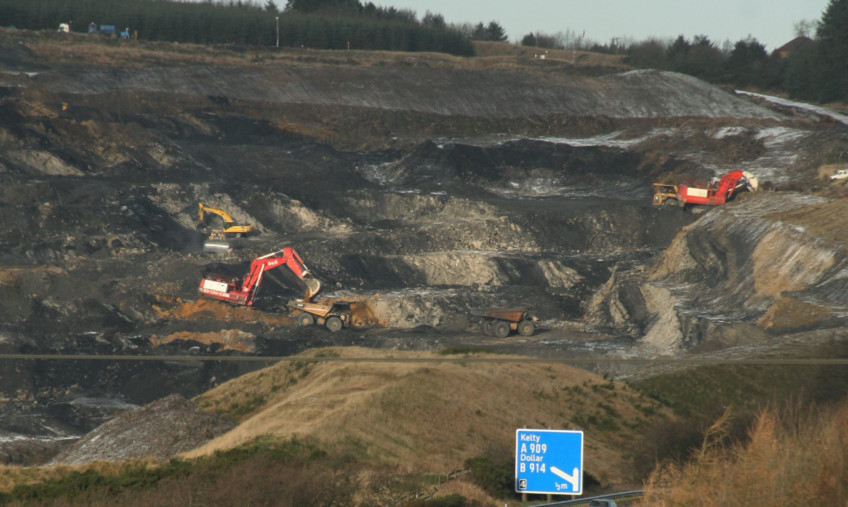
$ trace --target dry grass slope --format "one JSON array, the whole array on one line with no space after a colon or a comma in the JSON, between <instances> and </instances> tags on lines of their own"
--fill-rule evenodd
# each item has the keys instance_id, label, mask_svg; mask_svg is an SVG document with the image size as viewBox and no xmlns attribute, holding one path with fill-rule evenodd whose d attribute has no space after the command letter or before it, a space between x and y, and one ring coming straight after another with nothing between
<instances>
[{"instance_id":1,"label":"dry grass slope","mask_svg":"<svg viewBox=\"0 0 848 507\"><path fill-rule=\"evenodd\" d=\"M244 444L264 435L318 439L326 448L376 463L389 464L403 471L442 473L462 466L465 460L490 450L513 453L515 430L520 427L586 430L586 470L604 482L624 483L628 446L636 437L637 428L649 417L661 417L661 411L627 387L582 370L555 363L523 363L520 357L482 355L460 356L440 355L429 352L388 352L354 347L312 350L308 354L332 358L321 362L283 362L228 382L197 398L200 407L240 418L238 428L185 455L191 458Z\"/></svg>"},{"instance_id":2,"label":"dry grass slope","mask_svg":"<svg viewBox=\"0 0 848 507\"><path fill-rule=\"evenodd\" d=\"M823 203L796 209L790 212L781 214L773 217L803 228L813 236L842 243L848 242L848 199L836 199Z\"/></svg>"},{"instance_id":3,"label":"dry grass slope","mask_svg":"<svg viewBox=\"0 0 848 507\"><path fill-rule=\"evenodd\" d=\"M657 471L647 487L643 505L659 506L684 505L711 505L734 506L763 505L845 505L848 500L848 438L845 429L848 424L848 406L844 403L838 408L785 415L772 410L762 412L751 431L749 443L728 448L706 444L698 459L681 466L671 466Z\"/></svg>"},{"instance_id":4,"label":"dry grass slope","mask_svg":"<svg viewBox=\"0 0 848 507\"><path fill-rule=\"evenodd\" d=\"M345 51L298 48L278 48L258 46L204 45L171 42L107 40L89 37L83 34L61 34L51 31L31 31L8 29L0 29L0 38L19 40L26 44L39 59L51 62L73 62L84 61L99 65L134 68L149 65L183 65L187 64L224 66L287 65L348 65L364 67L383 66L424 66L432 68L517 70L549 72L578 68L601 68L625 70L629 68L622 61L622 56L569 50L550 50L492 42L475 42L475 57L453 56L445 53L353 50ZM544 59L535 57L547 52Z\"/></svg>"}]
</instances>

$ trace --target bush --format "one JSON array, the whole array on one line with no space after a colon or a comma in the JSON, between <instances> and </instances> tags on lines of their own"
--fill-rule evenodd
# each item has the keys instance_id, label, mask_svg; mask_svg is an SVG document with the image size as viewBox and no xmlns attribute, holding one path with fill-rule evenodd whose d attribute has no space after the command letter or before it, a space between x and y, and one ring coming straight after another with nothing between
<instances>
[{"instance_id":1,"label":"bush","mask_svg":"<svg viewBox=\"0 0 848 507\"><path fill-rule=\"evenodd\" d=\"M496 498L510 498L515 496L514 469L515 471L513 460L500 460L496 461L487 457L477 457L466 460L465 467L470 469L469 475L471 482L477 485L490 495Z\"/></svg>"},{"instance_id":2,"label":"bush","mask_svg":"<svg viewBox=\"0 0 848 507\"><path fill-rule=\"evenodd\" d=\"M781 411L776 409L765 410L758 415L745 442L731 445L721 444L722 438L705 439L700 451L693 461L683 464L666 463L658 468L644 488L646 505L789 505L797 504L845 505L848 500L848 462L845 458L848 447L844 429L848 423L848 405L844 401L839 407L824 410L807 407Z\"/></svg>"},{"instance_id":3,"label":"bush","mask_svg":"<svg viewBox=\"0 0 848 507\"><path fill-rule=\"evenodd\" d=\"M132 464L124 466L115 474L104 473L94 470L74 471L64 476L35 484L15 486L10 494L0 496L0 502L44 503L60 499L74 503L99 503L117 497L137 503L161 504L160 499L190 498L199 491L215 490L215 494L205 493L207 498L214 496L226 504L243 494L245 489L251 489L250 493L260 499L271 491L293 498L296 493L311 501L318 498L337 499L342 498L349 499L354 490L355 478L335 471L342 457L328 457L326 452L309 442L293 439L283 442L271 439L260 439L253 443L225 451L220 451L211 456L190 461L175 459L158 466Z\"/></svg>"}]
</instances>

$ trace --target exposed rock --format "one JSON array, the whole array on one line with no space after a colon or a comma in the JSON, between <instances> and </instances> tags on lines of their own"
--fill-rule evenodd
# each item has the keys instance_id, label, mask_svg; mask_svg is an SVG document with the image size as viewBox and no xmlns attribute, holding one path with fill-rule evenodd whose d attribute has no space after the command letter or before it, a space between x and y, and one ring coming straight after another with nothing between
<instances>
[{"instance_id":1,"label":"exposed rock","mask_svg":"<svg viewBox=\"0 0 848 507\"><path fill-rule=\"evenodd\" d=\"M46 152L34 150L28 151L9 151L6 155L13 161L28 166L36 171L49 175L56 176L82 176L83 172L70 165L67 164L52 154Z\"/></svg>"},{"instance_id":2,"label":"exposed rock","mask_svg":"<svg viewBox=\"0 0 848 507\"><path fill-rule=\"evenodd\" d=\"M145 406L124 411L86 435L53 458L52 464L75 464L96 461L114 461L136 459L168 460L180 453L198 446L234 428L234 423L218 415L197 411L195 403L177 395L171 395Z\"/></svg>"},{"instance_id":3,"label":"exposed rock","mask_svg":"<svg viewBox=\"0 0 848 507\"><path fill-rule=\"evenodd\" d=\"M37 73L0 73L0 210L0 316L4 321L2 345L12 353L184 355L198 347L206 354L293 354L319 345L356 345L417 350L453 346L509 347L529 355L569 357L585 341L620 343L643 337L663 353L713 343L741 343L734 331L763 325L772 333L793 327L788 303L772 307L781 297L802 301L828 313L811 326L842 322L837 307L845 301L844 254L827 242L845 241L837 226L825 233L798 217L766 217L803 206L761 208L768 199L746 199L710 212L678 236L696 217L679 209L661 210L650 206L650 185L656 178L707 178L738 164L755 173L764 170L777 185L809 189L822 182L816 170L822 154L845 146L846 134L837 128L792 119L691 77L665 72L592 69L487 68L489 59L442 59L437 55L416 55L420 65L403 64L404 55L374 54L368 65L338 60L336 52L312 52L306 64L297 51L272 51L256 61L222 48L147 44L111 45L80 37L70 50L45 35L0 29L0 66ZM1 397L24 400L4 413L39 414L23 433L40 437L49 426L66 435L85 432L115 411L84 410L71 404L82 397L113 398L140 405L175 391L189 397L256 366L232 362L19 361L2 364ZM355 302L355 322L366 327L331 333L320 327L295 328L286 312L286 300L304 295L297 279L280 268L267 273L253 308L198 299L198 281L205 270L244 277L252 259L288 245L296 247L330 299ZM472 307L532 306L544 325L532 339L494 341L476 331ZM239 221L255 224L257 235L234 239L227 253L205 254L196 228L198 200L227 209ZM671 243L648 279L647 267ZM815 210L815 217L840 215L829 208ZM794 200L776 192L774 202Z\"/></svg>"},{"instance_id":4,"label":"exposed rock","mask_svg":"<svg viewBox=\"0 0 848 507\"><path fill-rule=\"evenodd\" d=\"M653 321L640 341L654 353L661 355L675 354L680 351L684 338L680 320L675 309L676 300L672 295L671 291L665 288L644 284L642 290L648 311L652 316Z\"/></svg>"},{"instance_id":5,"label":"exposed rock","mask_svg":"<svg viewBox=\"0 0 848 507\"><path fill-rule=\"evenodd\" d=\"M843 314L848 294L848 283L842 275L848 268L846 244L817 236L814 229L803 229L775 218L780 214L790 214L804 207L818 206L823 200L799 194L762 193L712 211L676 238L643 288L646 301L655 301L659 290L663 295L660 304L649 305L658 319L641 341L655 345L657 334L664 337L663 344L699 343L711 340L710 329L718 329L715 325L691 325L698 320L716 324L732 322L758 323L772 329L821 325L830 319L832 325L839 325L837 317ZM684 316L690 326L679 326L671 313ZM679 329L677 339L671 339L675 328ZM800 312L807 316L799 320Z\"/></svg>"}]
</instances>

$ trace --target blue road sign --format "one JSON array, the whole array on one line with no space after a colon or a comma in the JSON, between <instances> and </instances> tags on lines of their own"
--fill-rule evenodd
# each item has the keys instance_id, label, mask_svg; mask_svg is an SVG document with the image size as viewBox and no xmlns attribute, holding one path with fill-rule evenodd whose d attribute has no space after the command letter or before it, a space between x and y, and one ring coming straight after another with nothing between
<instances>
[{"instance_id":1,"label":"blue road sign","mask_svg":"<svg viewBox=\"0 0 848 507\"><path fill-rule=\"evenodd\" d=\"M583 431L516 429L515 485L516 493L558 494L581 495L583 487Z\"/></svg>"}]
</instances>

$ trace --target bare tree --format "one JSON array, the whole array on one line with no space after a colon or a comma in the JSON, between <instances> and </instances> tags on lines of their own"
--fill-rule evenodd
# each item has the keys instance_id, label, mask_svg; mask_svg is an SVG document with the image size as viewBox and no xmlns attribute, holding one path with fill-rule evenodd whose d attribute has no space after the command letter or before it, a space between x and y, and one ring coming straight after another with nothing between
<instances>
[{"instance_id":1,"label":"bare tree","mask_svg":"<svg viewBox=\"0 0 848 507\"><path fill-rule=\"evenodd\" d=\"M819 21L811 19L807 19L805 20L801 20L797 22L793 26L793 30L796 36L805 36L813 39L815 33L817 30L819 25Z\"/></svg>"}]
</instances>

